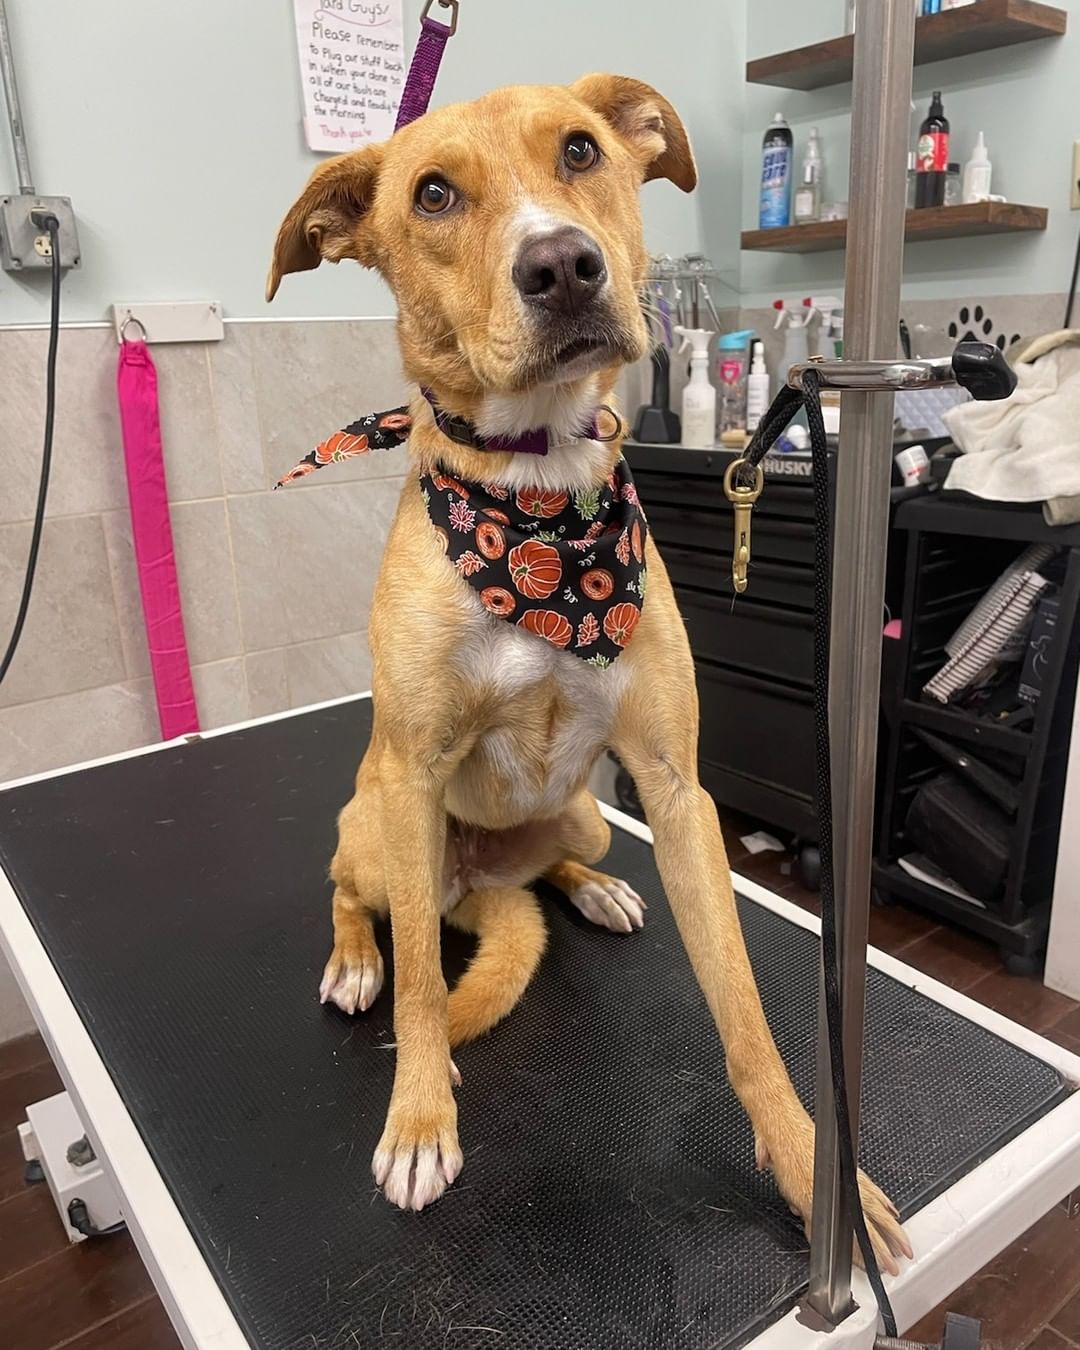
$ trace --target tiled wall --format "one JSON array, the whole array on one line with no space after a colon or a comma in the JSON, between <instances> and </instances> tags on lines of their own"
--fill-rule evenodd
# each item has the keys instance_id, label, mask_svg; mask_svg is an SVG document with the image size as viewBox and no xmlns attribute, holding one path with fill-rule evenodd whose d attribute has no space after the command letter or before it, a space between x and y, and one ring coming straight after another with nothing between
<instances>
[{"instance_id":1,"label":"tiled wall","mask_svg":"<svg viewBox=\"0 0 1080 1350\"><path fill-rule=\"evenodd\" d=\"M366 410L393 406L406 396L391 320L229 324L223 343L156 346L165 459L186 628L201 722L209 727L367 688L370 675L365 633L371 589L405 469L404 450L355 460L279 492L270 490L277 478L324 436ZM61 334L57 420L49 508L33 601L19 652L0 693L0 781L148 743L159 736L133 553L115 391L116 346L109 329L76 327ZM46 334L40 331L0 330L4 395L0 427L0 616L14 615L24 567L40 462Z\"/></svg>"},{"instance_id":2,"label":"tiled wall","mask_svg":"<svg viewBox=\"0 0 1080 1350\"><path fill-rule=\"evenodd\" d=\"M371 591L406 466L404 449L356 459L274 493L272 483L327 434L366 411L394 406L406 397L391 320L229 323L222 343L156 347L164 451L186 628L201 723L207 728L366 689L370 674L366 629ZM148 744L160 738L132 547L115 387L117 351L111 329L66 328L61 336L52 482L36 584L21 647L0 692L0 781ZM0 640L6 641L21 586L40 469L47 334L34 330L0 330ZM30 1017L0 957L0 1041L31 1029Z\"/></svg>"},{"instance_id":3,"label":"tiled wall","mask_svg":"<svg viewBox=\"0 0 1080 1350\"><path fill-rule=\"evenodd\" d=\"M163 438L186 626L202 723L214 726L360 690L370 683L365 633L371 590L406 463L404 450L358 458L275 493L272 483L323 436L364 411L393 405L406 397L391 319L230 323L222 343L157 346ZM110 329L64 329L60 349L58 412L48 518L33 601L19 654L0 692L0 781L148 743L158 731L133 555L115 393L116 346ZM41 330L0 330L0 483L0 617L14 615L25 562L40 463L46 336ZM1055 326L1064 298L1055 296L973 297L1001 329L1033 334ZM782 343L769 310L748 310L730 319L767 334L771 370L777 371ZM946 326L962 303L922 301L903 307L909 321ZM640 370L623 385L623 405L629 416L646 396L648 370Z\"/></svg>"}]
</instances>

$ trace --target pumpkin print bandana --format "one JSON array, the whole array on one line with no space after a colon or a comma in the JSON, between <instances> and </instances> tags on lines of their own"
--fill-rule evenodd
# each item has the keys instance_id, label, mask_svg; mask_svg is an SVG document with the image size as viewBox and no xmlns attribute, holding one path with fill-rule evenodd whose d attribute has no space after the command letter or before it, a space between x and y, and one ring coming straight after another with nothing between
<instances>
[{"instance_id":1,"label":"pumpkin print bandana","mask_svg":"<svg viewBox=\"0 0 1080 1350\"><path fill-rule=\"evenodd\" d=\"M430 519L449 559L490 613L594 665L609 666L628 645L640 617L646 586L644 555L647 526L628 464L621 458L601 488L575 494L539 488L513 490L495 483L465 482L438 471L421 476L420 484ZM364 416L322 442L275 485L281 488L333 463L402 444L409 436L412 422L407 407Z\"/></svg>"},{"instance_id":2,"label":"pumpkin print bandana","mask_svg":"<svg viewBox=\"0 0 1080 1350\"><path fill-rule=\"evenodd\" d=\"M275 485L275 490L298 480L331 463L339 463L353 457L375 451L393 449L407 440L411 429L411 417L407 405L384 412L368 414L329 436L279 480Z\"/></svg>"},{"instance_id":3,"label":"pumpkin print bandana","mask_svg":"<svg viewBox=\"0 0 1080 1350\"><path fill-rule=\"evenodd\" d=\"M609 666L628 645L640 617L646 582L644 549L647 527L628 465L621 458L602 488L574 494L532 487L515 491L494 483L463 482L438 471L421 477L421 488L431 520L451 562L491 613L596 666Z\"/></svg>"}]
</instances>

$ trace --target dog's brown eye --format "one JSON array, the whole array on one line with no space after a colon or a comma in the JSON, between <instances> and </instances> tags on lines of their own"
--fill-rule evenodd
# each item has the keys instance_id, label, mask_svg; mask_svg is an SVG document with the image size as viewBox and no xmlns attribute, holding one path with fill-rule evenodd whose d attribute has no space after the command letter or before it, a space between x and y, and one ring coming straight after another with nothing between
<instances>
[{"instance_id":1,"label":"dog's brown eye","mask_svg":"<svg viewBox=\"0 0 1080 1350\"><path fill-rule=\"evenodd\" d=\"M432 215L442 213L455 203L457 196L455 190L441 177L434 176L421 181L416 193L415 204L421 212Z\"/></svg>"},{"instance_id":2,"label":"dog's brown eye","mask_svg":"<svg viewBox=\"0 0 1080 1350\"><path fill-rule=\"evenodd\" d=\"M575 172L581 172L591 168L597 163L600 157L599 149L591 137L583 133L577 133L569 138L564 149L564 161L568 168Z\"/></svg>"}]
</instances>

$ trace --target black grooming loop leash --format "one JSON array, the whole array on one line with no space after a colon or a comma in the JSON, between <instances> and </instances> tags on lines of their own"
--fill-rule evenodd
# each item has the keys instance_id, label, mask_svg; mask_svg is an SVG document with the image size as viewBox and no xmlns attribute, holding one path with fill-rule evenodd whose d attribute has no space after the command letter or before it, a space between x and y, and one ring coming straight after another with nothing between
<instances>
[{"instance_id":1,"label":"black grooming loop leash","mask_svg":"<svg viewBox=\"0 0 1080 1350\"><path fill-rule=\"evenodd\" d=\"M828 450L819 394L819 375L810 367L802 372L801 389L785 385L772 403L742 457L732 462L725 475L724 486L735 513L735 549L733 557L733 583L737 591L745 590L750 556L750 512L764 485L761 462L801 407L805 406L812 454L814 545L813 619L815 763L822 913L822 956L827 1026L841 1175L845 1201L870 1283L876 1297L886 1336L897 1336L896 1322L877 1262L862 1209L849 1111L842 1033L842 1009L838 967L837 928L833 886L832 794L829 710L831 591Z\"/></svg>"}]
</instances>

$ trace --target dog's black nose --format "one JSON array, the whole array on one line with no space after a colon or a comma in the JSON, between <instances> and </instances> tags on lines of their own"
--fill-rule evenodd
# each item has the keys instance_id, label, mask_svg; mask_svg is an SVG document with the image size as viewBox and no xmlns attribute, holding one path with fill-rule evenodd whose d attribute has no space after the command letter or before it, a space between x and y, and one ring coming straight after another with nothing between
<instances>
[{"instance_id":1,"label":"dog's black nose","mask_svg":"<svg viewBox=\"0 0 1080 1350\"><path fill-rule=\"evenodd\" d=\"M602 289L607 275L604 257L597 243L577 227L568 226L526 241L521 246L512 270L512 279L525 302L555 313L573 315L585 310Z\"/></svg>"}]
</instances>

